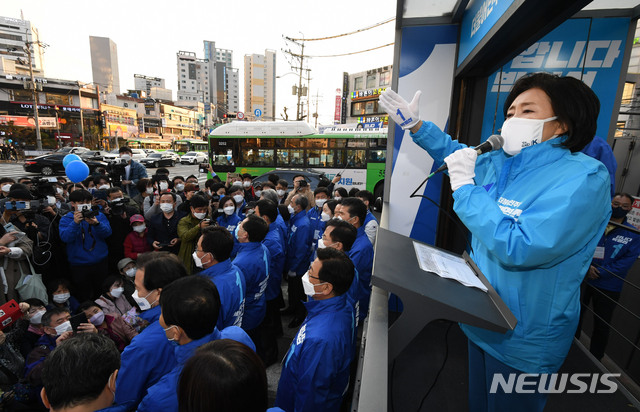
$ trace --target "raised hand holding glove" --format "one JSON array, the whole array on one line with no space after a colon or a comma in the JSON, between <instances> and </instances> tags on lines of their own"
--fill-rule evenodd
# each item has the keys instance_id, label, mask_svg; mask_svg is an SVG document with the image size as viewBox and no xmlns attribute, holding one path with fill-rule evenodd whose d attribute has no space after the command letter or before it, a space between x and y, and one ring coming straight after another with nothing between
<instances>
[{"instance_id":1,"label":"raised hand holding glove","mask_svg":"<svg viewBox=\"0 0 640 412\"><path fill-rule=\"evenodd\" d=\"M419 102L422 91L417 90L410 104L390 88L380 95L379 100L379 104L395 123L405 130L410 129L420 121L419 114Z\"/></svg>"},{"instance_id":2,"label":"raised hand holding glove","mask_svg":"<svg viewBox=\"0 0 640 412\"><path fill-rule=\"evenodd\" d=\"M454 192L462 186L469 184L474 184L475 170L475 165L477 157L477 151L472 148L464 148L454 152L445 158L444 161L447 164L451 187Z\"/></svg>"}]
</instances>

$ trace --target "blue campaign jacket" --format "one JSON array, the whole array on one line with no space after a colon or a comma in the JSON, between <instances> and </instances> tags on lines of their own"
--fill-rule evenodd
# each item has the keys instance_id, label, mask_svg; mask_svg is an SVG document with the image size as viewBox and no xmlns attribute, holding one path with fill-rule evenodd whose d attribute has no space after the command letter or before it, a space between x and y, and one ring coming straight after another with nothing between
<instances>
[{"instance_id":1,"label":"blue campaign jacket","mask_svg":"<svg viewBox=\"0 0 640 412\"><path fill-rule=\"evenodd\" d=\"M230 326L241 326L245 309L245 303L246 289L245 276L239 268L231 263L231 260L228 259L197 273L197 275L204 276L210 279L215 284L220 296L221 304L220 312L217 323L218 329L223 329Z\"/></svg>"},{"instance_id":2,"label":"blue campaign jacket","mask_svg":"<svg viewBox=\"0 0 640 412\"><path fill-rule=\"evenodd\" d=\"M581 153L573 153L559 145L562 137L525 148L515 156L507 156L502 149L478 157L475 169L475 185L464 185L454 192L454 210L472 234L472 258L518 320L515 329L504 334L464 325L462 329L468 338L493 357L513 368L529 373L555 373L563 363L574 336L580 312L580 286L611 213L609 174L603 164ZM430 122L424 122L419 131L412 136L415 142L429 152L436 164L441 164L447 155L464 146L453 140Z\"/></svg>"},{"instance_id":3,"label":"blue campaign jacket","mask_svg":"<svg viewBox=\"0 0 640 412\"><path fill-rule=\"evenodd\" d=\"M242 329L233 326L220 331L216 328L212 333L200 339L192 341L184 345L173 346L174 354L177 364L159 381L148 390L146 395L140 404L137 410L141 412L149 411L154 412L160 411L165 412L178 411L178 404L177 391L180 375L187 360L192 356L196 349L206 343L221 339L232 339L248 346L255 351L255 346L249 337Z\"/></svg>"},{"instance_id":4,"label":"blue campaign jacket","mask_svg":"<svg viewBox=\"0 0 640 412\"><path fill-rule=\"evenodd\" d=\"M287 244L287 255L286 259L285 270L289 271L293 271L298 275L302 275L308 270L311 251L312 231L310 223L305 210L304 210L292 216L290 220L290 227Z\"/></svg>"},{"instance_id":5,"label":"blue campaign jacket","mask_svg":"<svg viewBox=\"0 0 640 412\"><path fill-rule=\"evenodd\" d=\"M314 259L315 261L315 256L317 248L318 241L322 236L324 232L325 228L325 222L322 221L321 212L322 214L322 208L314 207L308 211L307 216L310 222L312 233L312 248L310 260L312 263Z\"/></svg>"},{"instance_id":6,"label":"blue campaign jacket","mask_svg":"<svg viewBox=\"0 0 640 412\"><path fill-rule=\"evenodd\" d=\"M249 331L257 327L262 321L266 313L266 299L265 292L269 276L269 250L260 242L250 242L246 243L239 243L238 248L238 253L232 263L241 270L244 275L246 287L245 302L245 308L242 321L242 327L245 331Z\"/></svg>"},{"instance_id":7,"label":"blue campaign jacket","mask_svg":"<svg viewBox=\"0 0 640 412\"><path fill-rule=\"evenodd\" d=\"M275 224L278 228L284 242L285 246L288 239L289 227L288 223L284 221L278 210L278 215L276 219ZM286 252L286 246L285 248L285 254Z\"/></svg>"},{"instance_id":8,"label":"blue campaign jacket","mask_svg":"<svg viewBox=\"0 0 640 412\"><path fill-rule=\"evenodd\" d=\"M225 228L233 235L236 227L241 220L238 216L239 215L233 214L229 216L225 214L217 217L217 222L219 226Z\"/></svg>"},{"instance_id":9,"label":"blue campaign jacket","mask_svg":"<svg viewBox=\"0 0 640 412\"><path fill-rule=\"evenodd\" d=\"M611 196L615 195L615 176L617 168L617 163L611 147L606 140L598 136L594 136L593 140L581 150L581 152L602 162L608 170L610 176L611 190Z\"/></svg>"},{"instance_id":10,"label":"blue campaign jacket","mask_svg":"<svg viewBox=\"0 0 640 412\"><path fill-rule=\"evenodd\" d=\"M161 312L160 305L141 313L143 317L152 323L133 339L123 352L121 356L121 364L116 383L115 406L110 410L119 410L118 405L126 406L123 410L134 409L143 398L148 388L155 384L176 365L176 360L172 346L166 338L166 334L158 322Z\"/></svg>"},{"instance_id":11,"label":"blue campaign jacket","mask_svg":"<svg viewBox=\"0 0 640 412\"><path fill-rule=\"evenodd\" d=\"M588 280L588 283L601 289L617 292L621 292L624 281L614 275L624 278L633 265L640 254L640 235L621 228L615 228L607 234L602 236L597 247L604 247L604 259L598 259L594 258L592 263L600 272L598 279L592 280ZM626 227L635 228L625 220L623 223Z\"/></svg>"},{"instance_id":12,"label":"blue campaign jacket","mask_svg":"<svg viewBox=\"0 0 640 412\"><path fill-rule=\"evenodd\" d=\"M280 380L278 386L275 405L288 412L309 411L339 411L343 394L348 386L350 365L352 359L355 325L354 315L345 295L329 298L331 299L305 302L308 313L284 358Z\"/></svg>"},{"instance_id":13,"label":"blue campaign jacket","mask_svg":"<svg viewBox=\"0 0 640 412\"><path fill-rule=\"evenodd\" d=\"M107 258L108 252L108 248L105 239L111 235L112 231L108 220L104 214L100 212L96 215L99 225L92 226L83 219L79 224L74 222L74 213L68 213L60 218L59 227L59 232L61 240L66 243L69 263L73 266L91 265L99 262Z\"/></svg>"},{"instance_id":14,"label":"blue campaign jacket","mask_svg":"<svg viewBox=\"0 0 640 412\"><path fill-rule=\"evenodd\" d=\"M269 277L265 293L267 302L276 298L277 298L281 292L281 288L280 288L285 261L285 244L278 227L274 224L269 224L269 231L262 243L266 246L270 253Z\"/></svg>"},{"instance_id":15,"label":"blue campaign jacket","mask_svg":"<svg viewBox=\"0 0 640 412\"><path fill-rule=\"evenodd\" d=\"M347 254L352 261L357 271L359 284L357 295L358 321L362 321L367 316L371 290L371 278L374 252L373 247L365 231L364 226L357 228L357 236L353 245Z\"/></svg>"}]
</instances>

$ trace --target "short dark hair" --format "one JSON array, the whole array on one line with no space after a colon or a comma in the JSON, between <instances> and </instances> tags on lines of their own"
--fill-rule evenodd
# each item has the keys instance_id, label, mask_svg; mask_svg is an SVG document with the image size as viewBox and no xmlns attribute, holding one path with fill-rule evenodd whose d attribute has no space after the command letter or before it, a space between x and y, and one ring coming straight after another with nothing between
<instances>
[{"instance_id":1,"label":"short dark hair","mask_svg":"<svg viewBox=\"0 0 640 412\"><path fill-rule=\"evenodd\" d=\"M306 196L304 196L300 194L296 194L295 196L296 200L295 199L295 204L299 205L303 209L307 209L307 208L309 205L309 201Z\"/></svg>"},{"instance_id":2,"label":"short dark hair","mask_svg":"<svg viewBox=\"0 0 640 412\"><path fill-rule=\"evenodd\" d=\"M175 181L179 179L183 181L185 181L185 178L183 176L179 175L176 175L178 176L174 176L171 180L173 184L174 183L175 185Z\"/></svg>"},{"instance_id":3,"label":"short dark hair","mask_svg":"<svg viewBox=\"0 0 640 412\"><path fill-rule=\"evenodd\" d=\"M15 183L15 180L9 177L4 177L0 178L0 184L9 182L11 183Z\"/></svg>"},{"instance_id":4,"label":"short dark hair","mask_svg":"<svg viewBox=\"0 0 640 412\"><path fill-rule=\"evenodd\" d=\"M168 176L170 173L168 169L166 168L158 168L156 171L156 175L163 175L168 177Z\"/></svg>"},{"instance_id":5,"label":"short dark hair","mask_svg":"<svg viewBox=\"0 0 640 412\"><path fill-rule=\"evenodd\" d=\"M364 226L364 221L366 217L367 207L361 199L354 197L349 197L341 200L341 206L346 207L348 212L351 217L357 216L359 218L359 222L360 226Z\"/></svg>"},{"instance_id":6,"label":"short dark hair","mask_svg":"<svg viewBox=\"0 0 640 412\"><path fill-rule=\"evenodd\" d=\"M66 279L62 278L56 278L58 279L53 279L47 282L46 289L47 287L47 293L50 299L51 298L52 298L54 292L61 286L68 290L71 290L70 282Z\"/></svg>"},{"instance_id":7,"label":"short dark hair","mask_svg":"<svg viewBox=\"0 0 640 412\"><path fill-rule=\"evenodd\" d=\"M327 197L331 197L330 196L328 189L325 187L317 187L314 191L314 196L315 196L320 193L323 193L327 195Z\"/></svg>"},{"instance_id":8,"label":"short dark hair","mask_svg":"<svg viewBox=\"0 0 640 412\"><path fill-rule=\"evenodd\" d=\"M71 313L69 309L65 307L54 307L52 308L47 310L43 315L41 319L41 325L51 327L50 323L53 316L62 315L60 314L66 313L70 314Z\"/></svg>"},{"instance_id":9,"label":"short dark hair","mask_svg":"<svg viewBox=\"0 0 640 412\"><path fill-rule=\"evenodd\" d=\"M205 188L212 188L214 184L219 183L212 179L207 179L205 182Z\"/></svg>"},{"instance_id":10,"label":"short dark hair","mask_svg":"<svg viewBox=\"0 0 640 412\"><path fill-rule=\"evenodd\" d=\"M329 235L333 242L341 242L343 246L344 251L350 251L351 248L357 237L357 229L351 223L335 218L333 218L326 222L325 227L332 227L334 228Z\"/></svg>"},{"instance_id":11,"label":"short dark hair","mask_svg":"<svg viewBox=\"0 0 640 412\"><path fill-rule=\"evenodd\" d=\"M248 237L250 242L262 242L266 236L269 231L269 226L265 220L253 214L247 216L245 220L242 224L242 228L248 233Z\"/></svg>"},{"instance_id":12,"label":"short dark hair","mask_svg":"<svg viewBox=\"0 0 640 412\"><path fill-rule=\"evenodd\" d=\"M242 178L243 180L249 178L247 179L252 179L252 175L248 173L244 173L243 175L242 173Z\"/></svg>"},{"instance_id":13,"label":"short dark hair","mask_svg":"<svg viewBox=\"0 0 640 412\"><path fill-rule=\"evenodd\" d=\"M347 191L344 187L339 187L335 189L334 188L334 192L338 192L341 198L345 198L349 197L349 195Z\"/></svg>"},{"instance_id":14,"label":"short dark hair","mask_svg":"<svg viewBox=\"0 0 640 412\"><path fill-rule=\"evenodd\" d=\"M46 306L44 302L39 299L35 298L29 298L24 300L24 302L28 304L32 307L44 307Z\"/></svg>"},{"instance_id":15,"label":"short dark hair","mask_svg":"<svg viewBox=\"0 0 640 412\"><path fill-rule=\"evenodd\" d=\"M348 193L349 195L349 197L355 197L358 191L358 189L357 188L353 188L351 189L350 189Z\"/></svg>"},{"instance_id":16,"label":"short dark hair","mask_svg":"<svg viewBox=\"0 0 640 412\"><path fill-rule=\"evenodd\" d=\"M277 185L280 178L277 174L273 173L270 173L267 178L268 178L269 181L275 185L273 186Z\"/></svg>"},{"instance_id":17,"label":"short dark hair","mask_svg":"<svg viewBox=\"0 0 640 412\"><path fill-rule=\"evenodd\" d=\"M268 217L271 223L274 223L277 218L278 214L277 205L273 201L266 199L262 199L257 202L255 206L259 208L260 215Z\"/></svg>"},{"instance_id":18,"label":"short dark hair","mask_svg":"<svg viewBox=\"0 0 640 412\"><path fill-rule=\"evenodd\" d=\"M189 201L189 205L194 208L205 207L209 205L209 202L203 196L199 195L193 195Z\"/></svg>"},{"instance_id":19,"label":"short dark hair","mask_svg":"<svg viewBox=\"0 0 640 412\"><path fill-rule=\"evenodd\" d=\"M213 186L212 184L211 186L211 190L212 192L216 192L221 189L225 189L225 194L226 192L226 188L224 184L220 182L214 182Z\"/></svg>"},{"instance_id":20,"label":"short dark hair","mask_svg":"<svg viewBox=\"0 0 640 412\"><path fill-rule=\"evenodd\" d=\"M317 257L322 263L322 267L317 275L320 280L331 284L336 295L341 295L347 292L353 281L355 272L353 263L345 253L333 248L317 249Z\"/></svg>"},{"instance_id":21,"label":"short dark hair","mask_svg":"<svg viewBox=\"0 0 640 412\"><path fill-rule=\"evenodd\" d=\"M78 189L69 194L69 200L73 202L92 201L93 197L91 193L85 189Z\"/></svg>"},{"instance_id":22,"label":"short dark hair","mask_svg":"<svg viewBox=\"0 0 640 412\"><path fill-rule=\"evenodd\" d=\"M122 276L118 275L108 275L104 280L101 285L101 294L105 294L110 291L111 286L117 282L124 284Z\"/></svg>"},{"instance_id":23,"label":"short dark hair","mask_svg":"<svg viewBox=\"0 0 640 412\"><path fill-rule=\"evenodd\" d=\"M268 388L265 367L256 353L250 348L244 344L230 339L220 339L205 344L198 348L193 356L186 362L180 377L177 391L180 412L236 411L257 412L266 411L268 404Z\"/></svg>"},{"instance_id":24,"label":"short dark hair","mask_svg":"<svg viewBox=\"0 0 640 412\"><path fill-rule=\"evenodd\" d=\"M368 201L370 206L373 206L374 201L375 201L373 193L367 190L359 190L355 195L355 197L362 199L366 199Z\"/></svg>"},{"instance_id":25,"label":"short dark hair","mask_svg":"<svg viewBox=\"0 0 640 412\"><path fill-rule=\"evenodd\" d=\"M108 196L111 194L119 192L122 192L122 188L117 186L113 187L110 187L110 188L106 190L106 195Z\"/></svg>"},{"instance_id":26,"label":"short dark hair","mask_svg":"<svg viewBox=\"0 0 640 412\"><path fill-rule=\"evenodd\" d=\"M161 199L161 197L167 195L171 196L174 203L176 202L177 198L176 194L172 192L164 192L160 194L158 199Z\"/></svg>"},{"instance_id":27,"label":"short dark hair","mask_svg":"<svg viewBox=\"0 0 640 412\"><path fill-rule=\"evenodd\" d=\"M141 178L136 185L136 188L140 193L145 192L146 188L149 184L151 181L151 179L147 178Z\"/></svg>"},{"instance_id":28,"label":"short dark hair","mask_svg":"<svg viewBox=\"0 0 640 412\"><path fill-rule=\"evenodd\" d=\"M280 179L276 184L276 185L280 185L285 188L288 188L288 182L286 180L282 179Z\"/></svg>"},{"instance_id":29,"label":"short dark hair","mask_svg":"<svg viewBox=\"0 0 640 412\"><path fill-rule=\"evenodd\" d=\"M133 153L131 149L127 146L121 146L119 149L119 154L126 153L132 154Z\"/></svg>"},{"instance_id":30,"label":"short dark hair","mask_svg":"<svg viewBox=\"0 0 640 412\"><path fill-rule=\"evenodd\" d=\"M176 280L164 288L160 297L160 304L164 321L167 326L174 325L181 327L189 338L193 340L200 339L214 331L218 318L220 307L220 297L216 286L209 278L202 276L188 276Z\"/></svg>"},{"instance_id":31,"label":"short dark hair","mask_svg":"<svg viewBox=\"0 0 640 412\"><path fill-rule=\"evenodd\" d=\"M95 185L98 185L100 181L104 180L105 181L109 182L109 177L105 175L99 175L94 177L93 176L93 181Z\"/></svg>"},{"instance_id":32,"label":"short dark hair","mask_svg":"<svg viewBox=\"0 0 640 412\"><path fill-rule=\"evenodd\" d=\"M298 177L303 177L304 180L306 180L305 176L302 174L297 174L293 176L292 181L296 181L294 180Z\"/></svg>"},{"instance_id":33,"label":"short dark hair","mask_svg":"<svg viewBox=\"0 0 640 412\"><path fill-rule=\"evenodd\" d=\"M553 111L559 122L565 124L567 128L567 139L560 144L574 153L578 152L591 142L596 133L600 104L598 97L585 83L572 77L562 77L549 73L539 72L526 75L520 78L514 85L506 99L503 108L505 119L509 108L515 99L525 91L536 88L541 90L549 97Z\"/></svg>"},{"instance_id":34,"label":"short dark hair","mask_svg":"<svg viewBox=\"0 0 640 412\"><path fill-rule=\"evenodd\" d=\"M202 238L201 247L204 252L211 253L218 262L224 261L230 258L233 249L234 243L233 237L226 228L215 226L217 227L206 227L202 232Z\"/></svg>"},{"instance_id":35,"label":"short dark hair","mask_svg":"<svg viewBox=\"0 0 640 412\"><path fill-rule=\"evenodd\" d=\"M85 301L79 305L76 311L76 313L79 313L92 307L97 307L101 309L103 309L94 301Z\"/></svg>"},{"instance_id":36,"label":"short dark hair","mask_svg":"<svg viewBox=\"0 0 640 412\"><path fill-rule=\"evenodd\" d=\"M333 215L335 212L335 208L338 203L338 201L334 199L329 199L325 204L330 210Z\"/></svg>"},{"instance_id":37,"label":"short dark hair","mask_svg":"<svg viewBox=\"0 0 640 412\"><path fill-rule=\"evenodd\" d=\"M120 368L120 354L114 342L107 337L96 333L83 333L74 336L63 342L51 353L43 363L42 380L46 396L53 409L58 409L77 406L91 402L97 399L103 391L114 371Z\"/></svg>"},{"instance_id":38,"label":"short dark hair","mask_svg":"<svg viewBox=\"0 0 640 412\"><path fill-rule=\"evenodd\" d=\"M136 264L138 269L144 270L145 274L143 281L143 286L149 291L165 287L170 283L179 278L186 276L187 272L184 266L177 256L169 252L162 251L158 252L148 252L139 255Z\"/></svg>"},{"instance_id":39,"label":"short dark hair","mask_svg":"<svg viewBox=\"0 0 640 412\"><path fill-rule=\"evenodd\" d=\"M612 198L612 199L619 196L628 198L633 205L634 199L629 193L623 192L616 192Z\"/></svg>"}]
</instances>

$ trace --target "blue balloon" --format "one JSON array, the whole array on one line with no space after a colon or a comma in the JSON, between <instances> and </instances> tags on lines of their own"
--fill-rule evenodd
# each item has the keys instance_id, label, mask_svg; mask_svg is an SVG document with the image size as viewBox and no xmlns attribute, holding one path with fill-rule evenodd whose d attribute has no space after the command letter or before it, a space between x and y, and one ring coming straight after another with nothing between
<instances>
[{"instance_id":1,"label":"blue balloon","mask_svg":"<svg viewBox=\"0 0 640 412\"><path fill-rule=\"evenodd\" d=\"M80 161L82 160L78 155L74 154L67 154L63 159L63 167L65 167L66 168L69 163L73 161Z\"/></svg>"},{"instance_id":2,"label":"blue balloon","mask_svg":"<svg viewBox=\"0 0 640 412\"><path fill-rule=\"evenodd\" d=\"M77 183L81 182L89 176L89 167L85 163L80 160L74 160L67 164L65 171L67 176L72 182Z\"/></svg>"}]
</instances>

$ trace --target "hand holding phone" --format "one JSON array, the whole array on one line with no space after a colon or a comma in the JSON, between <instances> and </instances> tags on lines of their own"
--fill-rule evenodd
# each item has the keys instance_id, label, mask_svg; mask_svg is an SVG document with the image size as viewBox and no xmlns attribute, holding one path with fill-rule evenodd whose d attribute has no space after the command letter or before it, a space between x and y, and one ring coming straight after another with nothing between
<instances>
[{"instance_id":1,"label":"hand holding phone","mask_svg":"<svg viewBox=\"0 0 640 412\"><path fill-rule=\"evenodd\" d=\"M73 332L78 332L78 327L83 323L88 323L88 320L84 312L81 312L76 315L72 316L69 320L71 324Z\"/></svg>"}]
</instances>

